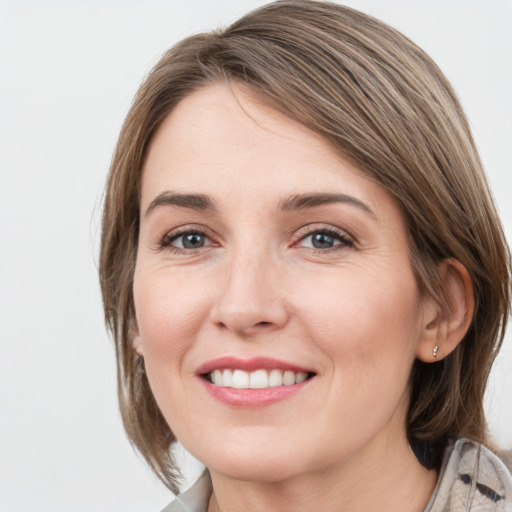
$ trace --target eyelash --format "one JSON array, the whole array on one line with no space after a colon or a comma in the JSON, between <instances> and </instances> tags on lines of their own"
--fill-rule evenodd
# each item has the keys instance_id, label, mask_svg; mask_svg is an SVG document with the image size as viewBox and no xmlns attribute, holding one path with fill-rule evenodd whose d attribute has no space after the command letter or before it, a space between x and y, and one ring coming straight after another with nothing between
<instances>
[{"instance_id":1,"label":"eyelash","mask_svg":"<svg viewBox=\"0 0 512 512\"><path fill-rule=\"evenodd\" d=\"M197 235L202 236L211 241L211 237L209 237L205 229L199 227L195 228L195 227L188 226L183 228L178 228L172 232L166 233L162 239L158 243L157 249L161 250L165 249L177 254L187 253L195 249L191 249L176 247L171 244L178 239L184 237L188 235ZM214 245L214 243L209 243L206 247L210 245ZM205 247L205 246L198 248L201 249Z\"/></svg>"},{"instance_id":2,"label":"eyelash","mask_svg":"<svg viewBox=\"0 0 512 512\"><path fill-rule=\"evenodd\" d=\"M318 253L324 253L354 247L354 240L345 232L332 226L307 226L302 230L300 230L298 234L299 236L298 240L294 245L299 243L316 234L328 235L329 236L340 242L340 243L329 248L320 249L320 248L311 247L305 248Z\"/></svg>"},{"instance_id":3,"label":"eyelash","mask_svg":"<svg viewBox=\"0 0 512 512\"><path fill-rule=\"evenodd\" d=\"M322 249L313 247L303 247L306 249L318 253L325 253L346 248L351 248L355 245L353 239L343 231L331 226L307 226L299 230L297 240L292 246L296 246L301 242L316 234L320 234L329 236L340 242L332 247ZM182 248L173 246L172 243L181 237L189 235L196 235L203 236L211 242L208 245L197 248L197 250L205 248L215 244L204 228L198 227L196 228L190 227L179 228L170 233L166 233L157 245L157 250L168 250L175 254L182 254L196 251L192 248Z\"/></svg>"}]
</instances>

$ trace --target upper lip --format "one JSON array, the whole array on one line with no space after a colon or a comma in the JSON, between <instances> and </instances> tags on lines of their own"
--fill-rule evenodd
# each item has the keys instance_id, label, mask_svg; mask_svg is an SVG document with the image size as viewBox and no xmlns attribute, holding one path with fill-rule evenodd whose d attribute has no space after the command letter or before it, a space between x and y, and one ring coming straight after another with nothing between
<instances>
[{"instance_id":1,"label":"upper lip","mask_svg":"<svg viewBox=\"0 0 512 512\"><path fill-rule=\"evenodd\" d=\"M239 369L249 372L261 369L265 369L269 370L276 369L287 371L313 373L312 370L305 368L289 362L267 357L258 357L247 359L243 359L230 356L225 356L223 357L216 358L202 364L196 371L197 375L204 375L218 369Z\"/></svg>"}]
</instances>

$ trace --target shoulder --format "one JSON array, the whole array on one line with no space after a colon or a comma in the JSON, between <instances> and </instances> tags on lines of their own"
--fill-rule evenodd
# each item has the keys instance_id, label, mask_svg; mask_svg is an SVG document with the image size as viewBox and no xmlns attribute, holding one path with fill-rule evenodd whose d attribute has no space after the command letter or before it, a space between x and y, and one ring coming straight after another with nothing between
<instances>
[{"instance_id":1,"label":"shoulder","mask_svg":"<svg viewBox=\"0 0 512 512\"><path fill-rule=\"evenodd\" d=\"M503 451L495 453L484 446L466 439L460 439L453 442L447 447L435 491L425 512L456 512L474 509L484 512L512 512L512 451ZM161 512L206 512L208 503L212 491L211 478L206 470L190 489L176 497L174 501L164 508Z\"/></svg>"},{"instance_id":2,"label":"shoulder","mask_svg":"<svg viewBox=\"0 0 512 512\"><path fill-rule=\"evenodd\" d=\"M197 481L185 492L177 496L174 501L164 508L161 512L206 512L212 489L211 480L208 472L206 470Z\"/></svg>"},{"instance_id":3,"label":"shoulder","mask_svg":"<svg viewBox=\"0 0 512 512\"><path fill-rule=\"evenodd\" d=\"M497 452L497 455L503 462L508 469L511 474L512 474L512 450L503 450Z\"/></svg>"},{"instance_id":4,"label":"shoulder","mask_svg":"<svg viewBox=\"0 0 512 512\"><path fill-rule=\"evenodd\" d=\"M512 512L512 476L510 468L512 460L511 453L503 452L499 456L483 445L467 439L460 439L451 443L446 451L435 492L426 512L453 512L464 511L473 509L488 512Z\"/></svg>"}]
</instances>

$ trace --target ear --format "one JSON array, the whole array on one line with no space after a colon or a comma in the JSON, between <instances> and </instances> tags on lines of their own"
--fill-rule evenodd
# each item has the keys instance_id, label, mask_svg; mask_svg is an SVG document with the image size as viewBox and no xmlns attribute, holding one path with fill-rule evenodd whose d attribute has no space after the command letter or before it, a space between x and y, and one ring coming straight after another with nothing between
<instances>
[{"instance_id":1,"label":"ear","mask_svg":"<svg viewBox=\"0 0 512 512\"><path fill-rule=\"evenodd\" d=\"M434 362L442 359L451 353L463 339L471 323L474 310L474 295L472 282L469 273L463 264L454 259L446 259L439 264L438 271L442 288L444 303L440 303L435 298L430 296L425 299L422 331L416 353L417 358L425 362Z\"/></svg>"},{"instance_id":2,"label":"ear","mask_svg":"<svg viewBox=\"0 0 512 512\"><path fill-rule=\"evenodd\" d=\"M143 357L144 355L142 338L141 337L137 322L135 319L133 322L132 331L134 335L133 342L133 346L137 355Z\"/></svg>"}]
</instances>

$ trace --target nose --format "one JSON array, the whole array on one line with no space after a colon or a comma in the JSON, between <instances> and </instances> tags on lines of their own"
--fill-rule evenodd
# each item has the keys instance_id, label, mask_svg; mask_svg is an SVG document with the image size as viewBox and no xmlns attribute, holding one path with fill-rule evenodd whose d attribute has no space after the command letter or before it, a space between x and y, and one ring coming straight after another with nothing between
<instances>
[{"instance_id":1,"label":"nose","mask_svg":"<svg viewBox=\"0 0 512 512\"><path fill-rule=\"evenodd\" d=\"M243 337L248 337L280 328L287 323L289 314L282 285L282 279L276 263L268 255L245 252L244 254L234 255L222 274L222 280L220 284L217 299L212 309L212 321L219 327Z\"/></svg>"}]
</instances>

